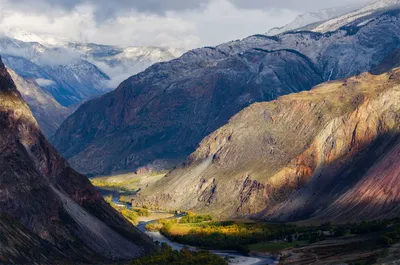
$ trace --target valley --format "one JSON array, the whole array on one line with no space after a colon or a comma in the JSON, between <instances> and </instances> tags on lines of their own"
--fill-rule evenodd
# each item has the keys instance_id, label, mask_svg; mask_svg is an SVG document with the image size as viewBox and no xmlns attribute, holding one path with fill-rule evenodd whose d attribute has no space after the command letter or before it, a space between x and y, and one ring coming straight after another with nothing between
<instances>
[{"instance_id":1,"label":"valley","mask_svg":"<svg viewBox=\"0 0 400 265\"><path fill-rule=\"evenodd\" d=\"M195 1L71 1L43 1L26 9L24 1L3 0L2 5L0 52L0 265L94 264L159 265L331 265L398 264L400 258L400 0L378 0L371 2L343 0L343 7L333 7L322 1L306 4L284 0L264 5L231 0ZM279 20L286 26L268 29Z\"/></svg>"},{"instance_id":2,"label":"valley","mask_svg":"<svg viewBox=\"0 0 400 265\"><path fill-rule=\"evenodd\" d=\"M352 264L359 263L373 263L379 260L388 260L387 252L397 253L400 245L400 221L396 219L380 221L364 222L337 226L329 223L323 223L319 225L302 222L289 224L261 222L256 220L250 221L208 221L210 217L177 211L175 213L156 210L146 210L150 214L146 216L139 216L136 223L138 229L148 235L155 241L166 244L174 250L181 250L186 248L192 251L197 251L201 249L206 249L212 253L228 259L228 264L239 264L243 265L260 264L306 264L315 263L319 260L325 264L335 264L339 261ZM124 208L131 209L131 204L119 201L115 196L111 202L120 211ZM242 242L239 248L237 242Z\"/></svg>"}]
</instances>

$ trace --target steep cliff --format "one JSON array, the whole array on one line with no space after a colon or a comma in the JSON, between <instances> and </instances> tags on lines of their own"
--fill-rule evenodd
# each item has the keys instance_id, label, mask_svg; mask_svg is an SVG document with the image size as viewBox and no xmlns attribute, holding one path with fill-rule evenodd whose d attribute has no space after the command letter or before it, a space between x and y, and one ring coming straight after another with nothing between
<instances>
[{"instance_id":1,"label":"steep cliff","mask_svg":"<svg viewBox=\"0 0 400 265\"><path fill-rule=\"evenodd\" d=\"M286 221L300 220L312 218L320 220L345 221L395 216L400 213L399 203L400 163L400 69L396 69L392 72L376 76L367 73L341 81L333 81L319 85L310 91L284 96L271 102L253 104L232 118L228 123L205 138L197 149L187 160L185 165L169 173L152 188L143 190L134 200L135 204L172 209L183 209L211 213L220 218L231 218L250 217Z\"/></svg>"},{"instance_id":2,"label":"steep cliff","mask_svg":"<svg viewBox=\"0 0 400 265\"><path fill-rule=\"evenodd\" d=\"M28 106L23 100L13 81L2 62L0 62L0 204L0 263L11 264L52 264L60 262L74 263L115 259L129 259L143 255L152 249L152 244L147 237L143 235L126 221L105 202L90 183L86 177L75 172L47 141L40 131L38 124L32 115Z\"/></svg>"}]
</instances>

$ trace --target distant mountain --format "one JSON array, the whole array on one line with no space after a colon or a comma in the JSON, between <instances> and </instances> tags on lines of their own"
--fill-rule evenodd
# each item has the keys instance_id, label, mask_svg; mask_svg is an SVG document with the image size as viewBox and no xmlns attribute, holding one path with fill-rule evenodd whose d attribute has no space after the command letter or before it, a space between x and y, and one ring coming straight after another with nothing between
<instances>
[{"instance_id":1,"label":"distant mountain","mask_svg":"<svg viewBox=\"0 0 400 265\"><path fill-rule=\"evenodd\" d=\"M183 51L178 49L154 47L128 47L112 46L92 44L73 43L69 43L68 47L80 53L87 60L95 65L110 77L111 79L107 84L108 87L115 88L123 81L133 74L141 72L154 63L168 61L181 55Z\"/></svg>"},{"instance_id":2,"label":"distant mountain","mask_svg":"<svg viewBox=\"0 0 400 265\"><path fill-rule=\"evenodd\" d=\"M183 166L172 171L150 189L144 189L134 199L134 204L166 209L180 209L212 214L219 218L256 218L280 221L297 221L311 218L323 222L358 222L365 219L392 218L399 216L400 184L400 68L378 77L367 73L341 81L333 81L319 85L310 91L284 96L272 102L255 103L232 118L228 123L205 138Z\"/></svg>"},{"instance_id":3,"label":"distant mountain","mask_svg":"<svg viewBox=\"0 0 400 265\"><path fill-rule=\"evenodd\" d=\"M182 53L180 50L154 47L123 47L70 42L64 39L51 36L41 36L20 30L6 30L6 36L0 37L0 52L7 67L20 77L18 87L24 89L23 96L29 94L29 98L25 98L47 137L52 136L64 118L86 100L99 96L117 87L119 83L128 77L145 69L156 62L167 61L174 58ZM44 96L50 105L44 107ZM60 106L54 105L54 99ZM35 100L34 95L41 97ZM27 91L29 89L36 90L31 92ZM66 110L65 107L71 110Z\"/></svg>"},{"instance_id":4,"label":"distant mountain","mask_svg":"<svg viewBox=\"0 0 400 265\"><path fill-rule=\"evenodd\" d=\"M373 2L360 9L332 19L325 22L312 29L313 31L320 32L325 32L334 31L344 26L359 20L362 19L364 20L359 23L367 23L371 22L367 19L371 15L371 21L375 19L374 18L374 13L379 12L383 13L389 10L396 9L400 7L400 0L378 0Z\"/></svg>"},{"instance_id":5,"label":"distant mountain","mask_svg":"<svg viewBox=\"0 0 400 265\"><path fill-rule=\"evenodd\" d=\"M64 39L50 36L40 36L17 29L6 31L7 36L0 37L0 52L6 65L24 78L39 79L41 87L50 92L57 101L64 106L68 106L79 103L88 99L105 93L113 89L122 81L128 77L143 70L156 62L171 60L183 52L176 49L172 49L153 47L123 47L69 42Z\"/></svg>"},{"instance_id":6,"label":"distant mountain","mask_svg":"<svg viewBox=\"0 0 400 265\"><path fill-rule=\"evenodd\" d=\"M324 33L336 31L340 28L356 21L363 20L361 23L368 23L368 17L371 16L371 21L379 12L382 13L400 7L400 0L378 0L367 4L367 5L361 7L358 5L352 5L336 8L332 8L324 9L319 11L306 13L298 16L294 21L282 27L273 28L266 33L266 35L272 36L292 31L302 31L307 30Z\"/></svg>"},{"instance_id":7,"label":"distant mountain","mask_svg":"<svg viewBox=\"0 0 400 265\"><path fill-rule=\"evenodd\" d=\"M34 43L24 42L7 37L0 37L0 52L6 65L20 76L24 78L33 79L46 91L50 93L60 104L67 107L92 97L100 95L111 90L106 84L111 79L97 67L86 60L82 59L80 55L72 50L61 47L53 47L49 48L39 43Z\"/></svg>"},{"instance_id":8,"label":"distant mountain","mask_svg":"<svg viewBox=\"0 0 400 265\"><path fill-rule=\"evenodd\" d=\"M47 141L40 131L39 127L31 113L29 108L23 100L5 66L0 61L0 208L0 264L69 264L108 263L113 260L125 260L135 258L151 251L154 247L150 239L135 228L105 202L86 177L75 172Z\"/></svg>"},{"instance_id":9,"label":"distant mountain","mask_svg":"<svg viewBox=\"0 0 400 265\"><path fill-rule=\"evenodd\" d=\"M341 15L348 13L357 9L356 5L351 5L347 6L334 8L323 9L315 12L311 12L300 15L296 17L294 21L282 27L276 27L269 30L266 35L272 36L287 32L304 28L306 26L311 25L315 23L321 23L328 20Z\"/></svg>"},{"instance_id":10,"label":"distant mountain","mask_svg":"<svg viewBox=\"0 0 400 265\"><path fill-rule=\"evenodd\" d=\"M307 90L321 82L348 77L372 70L396 53L400 47L400 12L398 10L385 13L378 13L370 23L363 23L364 17L337 31L324 34L312 32L299 32L270 37L263 35L252 36L240 41L231 42L214 47L207 47L190 51L179 58L168 62L155 64L146 70L126 80L114 91L84 104L62 124L52 140L58 150L68 158L74 168L82 172L93 174L101 174L124 170L136 170L142 167L152 169L173 164L190 154L204 137L224 124L234 115L244 108L255 102L273 100L282 95Z\"/></svg>"}]
</instances>

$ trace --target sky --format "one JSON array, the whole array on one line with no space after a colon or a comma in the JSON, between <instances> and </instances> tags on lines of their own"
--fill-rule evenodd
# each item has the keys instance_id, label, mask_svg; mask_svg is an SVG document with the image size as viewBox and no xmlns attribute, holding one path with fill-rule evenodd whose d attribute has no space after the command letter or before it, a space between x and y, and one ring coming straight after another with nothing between
<instances>
[{"instance_id":1,"label":"sky","mask_svg":"<svg viewBox=\"0 0 400 265\"><path fill-rule=\"evenodd\" d=\"M198 47L215 45L232 40L240 39L250 35L268 32L270 28L287 24L300 14L325 8L370 2L370 0L337 0L333 1L317 0L0 0L0 28L4 30L18 29L42 35L52 35L74 41L89 42L102 44L132 46L156 46L189 49Z\"/></svg>"}]
</instances>

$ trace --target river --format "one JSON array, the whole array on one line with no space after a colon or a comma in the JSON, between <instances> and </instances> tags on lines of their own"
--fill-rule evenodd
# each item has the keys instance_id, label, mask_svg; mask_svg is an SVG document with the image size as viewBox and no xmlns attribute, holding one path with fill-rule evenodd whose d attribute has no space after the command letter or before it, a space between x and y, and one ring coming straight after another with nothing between
<instances>
[{"instance_id":1,"label":"river","mask_svg":"<svg viewBox=\"0 0 400 265\"><path fill-rule=\"evenodd\" d=\"M245 256L235 251L216 251L210 250L210 252L220 256L229 258L228 265L257 265L278 264L278 261L272 257L256 255ZM172 249L176 250L180 250L185 247L185 245L180 244L172 241L167 238L159 232L151 232L146 230L146 224L153 222L155 222L160 219L168 218L168 213L164 212L158 212L152 211L152 216L142 219L137 226L138 229L153 239L153 241L157 241L161 243L165 243L172 247ZM119 205L124 205L129 208L130 205L119 201L119 192L117 191L100 190L100 192L103 196L106 195L112 195L113 199L113 202ZM195 247L187 246L188 248L194 251L199 250ZM173 215L169 214L169 218L173 218Z\"/></svg>"}]
</instances>

